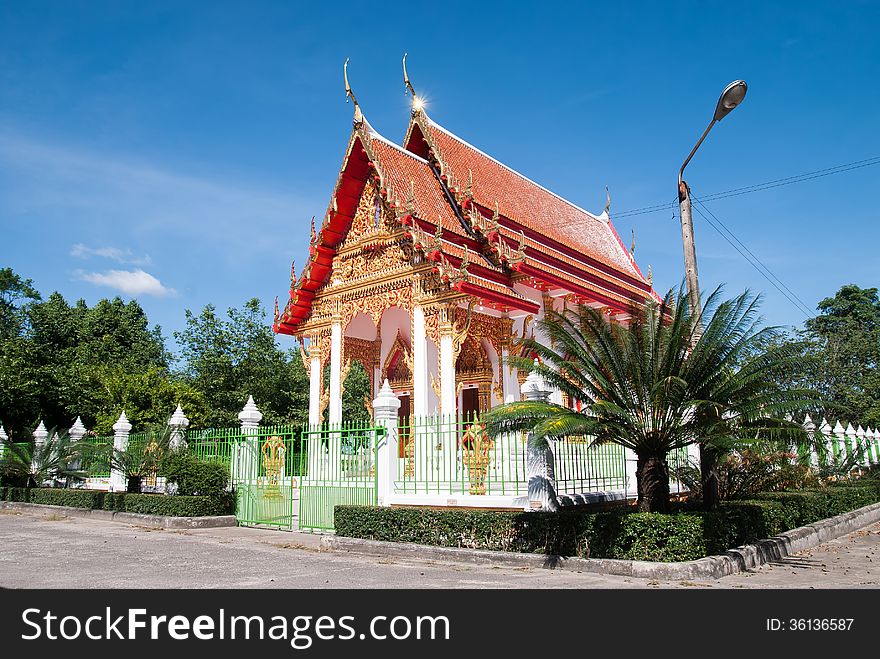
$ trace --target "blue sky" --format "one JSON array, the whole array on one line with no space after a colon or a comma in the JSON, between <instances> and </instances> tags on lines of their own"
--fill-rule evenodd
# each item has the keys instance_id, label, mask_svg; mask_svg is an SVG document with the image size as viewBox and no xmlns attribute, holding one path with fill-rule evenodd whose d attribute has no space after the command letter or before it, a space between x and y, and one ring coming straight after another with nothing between
<instances>
[{"instance_id":1,"label":"blue sky","mask_svg":"<svg viewBox=\"0 0 880 659\"><path fill-rule=\"evenodd\" d=\"M879 156L876 124L880 102L880 5L876 2L794 3L369 3L221 2L0 2L0 7L0 263L35 281L38 289L92 302L106 296L136 297L167 335L184 324L184 309L236 306L255 295L270 309L274 296L286 294L291 259L304 264L310 217L324 215L350 130L352 107L344 101L341 66L349 56L351 83L370 122L388 138L400 142L409 116L399 61L406 50L412 83L427 97L430 116L482 150L585 208L601 212L609 185L613 214L669 201L669 209L614 220L626 244L635 230L637 260L644 270L651 264L659 291L678 285L683 275L680 224L671 216L678 168L710 118L719 93L729 81L742 77L750 85L745 103L715 127L686 172L696 197ZM880 165L708 203L707 207L811 308L845 283L877 286L877 247L880 231L876 200ZM747 287L765 293L764 315L770 323L798 325L805 318L699 216L694 218L702 287L724 284L731 295Z\"/></svg>"}]
</instances>

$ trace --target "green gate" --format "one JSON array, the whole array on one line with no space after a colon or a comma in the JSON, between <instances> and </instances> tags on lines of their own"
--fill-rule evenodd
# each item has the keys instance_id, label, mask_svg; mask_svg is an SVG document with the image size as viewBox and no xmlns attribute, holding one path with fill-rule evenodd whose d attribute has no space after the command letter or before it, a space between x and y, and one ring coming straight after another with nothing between
<instances>
[{"instance_id":1,"label":"green gate","mask_svg":"<svg viewBox=\"0 0 880 659\"><path fill-rule=\"evenodd\" d=\"M245 431L232 443L230 460L232 477L236 498L236 516L239 524L245 526L268 526L288 530L294 530L299 494L300 466L303 465L299 425L255 428L252 432Z\"/></svg>"},{"instance_id":2,"label":"green gate","mask_svg":"<svg viewBox=\"0 0 880 659\"><path fill-rule=\"evenodd\" d=\"M378 484L377 469L377 452L379 440L386 432L384 427L375 427L368 423L348 423L338 426L325 425L302 431L299 474L300 472L299 530L318 530L329 531L334 529L333 513L335 505L376 505Z\"/></svg>"}]
</instances>

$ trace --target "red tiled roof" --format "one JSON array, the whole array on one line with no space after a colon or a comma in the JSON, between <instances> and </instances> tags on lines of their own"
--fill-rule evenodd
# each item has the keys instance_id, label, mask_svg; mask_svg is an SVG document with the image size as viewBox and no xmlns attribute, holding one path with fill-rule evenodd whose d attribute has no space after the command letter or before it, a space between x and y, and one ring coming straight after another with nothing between
<instances>
[{"instance_id":1,"label":"red tiled roof","mask_svg":"<svg viewBox=\"0 0 880 659\"><path fill-rule=\"evenodd\" d=\"M645 281L633 264L609 222L599 218L546 189L480 151L451 133L425 115L431 132L431 137L439 152L438 156L452 172L460 186L469 180L469 171L473 177L474 202L486 208L494 208L497 202L502 215L559 243L573 248L640 280Z\"/></svg>"},{"instance_id":2,"label":"red tiled roof","mask_svg":"<svg viewBox=\"0 0 880 659\"><path fill-rule=\"evenodd\" d=\"M398 204L405 205L410 195L411 182L415 208L415 216L436 225L439 216L443 229L461 235L466 235L451 206L437 178L426 161L418 156L389 141L374 131L370 131L371 145L385 178L385 185L391 189Z\"/></svg>"}]
</instances>

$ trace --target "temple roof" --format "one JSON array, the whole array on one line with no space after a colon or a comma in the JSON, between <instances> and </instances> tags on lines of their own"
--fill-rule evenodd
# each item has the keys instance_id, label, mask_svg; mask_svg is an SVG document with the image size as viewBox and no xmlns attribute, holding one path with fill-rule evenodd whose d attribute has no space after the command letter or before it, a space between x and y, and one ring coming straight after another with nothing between
<instances>
[{"instance_id":1,"label":"temple roof","mask_svg":"<svg viewBox=\"0 0 880 659\"><path fill-rule=\"evenodd\" d=\"M310 245L309 258L300 276L292 278L290 298L273 325L276 332L292 334L310 317L313 299L329 280L335 254L348 232L367 182L371 178L402 226L406 226L415 246L422 250L451 288L480 298L485 304L499 310L518 309L536 313L538 306L512 288L517 281L546 290L557 289L622 310L657 296L636 265L605 213L597 216L573 204L485 154L437 124L421 110L413 112L404 147L395 144L376 132L356 107L353 130L326 215Z\"/></svg>"},{"instance_id":2,"label":"temple roof","mask_svg":"<svg viewBox=\"0 0 880 659\"><path fill-rule=\"evenodd\" d=\"M510 229L505 235L514 235L519 229L543 245L545 250L559 252L603 270L606 274L622 277L650 296L650 287L624 245L606 214L595 215L554 193L466 142L431 119L422 109L414 113L405 140L407 149L423 157L436 159L443 177L459 199L470 199L484 209L498 208L502 227Z\"/></svg>"}]
</instances>

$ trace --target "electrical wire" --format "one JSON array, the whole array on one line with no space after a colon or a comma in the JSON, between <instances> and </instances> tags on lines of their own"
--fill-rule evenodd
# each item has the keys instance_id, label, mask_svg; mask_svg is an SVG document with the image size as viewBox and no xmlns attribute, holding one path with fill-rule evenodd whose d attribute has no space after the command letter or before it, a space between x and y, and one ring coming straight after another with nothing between
<instances>
[{"instance_id":1,"label":"electrical wire","mask_svg":"<svg viewBox=\"0 0 880 659\"><path fill-rule=\"evenodd\" d=\"M811 312L806 304L783 282L746 247L711 211L698 201L699 206L693 206L699 215L711 226L752 266L797 309L807 318L811 318ZM706 210L708 214L704 214L700 207Z\"/></svg>"},{"instance_id":2,"label":"electrical wire","mask_svg":"<svg viewBox=\"0 0 880 659\"><path fill-rule=\"evenodd\" d=\"M702 201L712 201L751 193L784 186L846 172L866 167L880 164L880 156L874 157L814 171L724 191L709 194L702 197ZM613 219L619 219L664 210L678 203L677 197L671 202L638 208L614 213Z\"/></svg>"}]
</instances>

